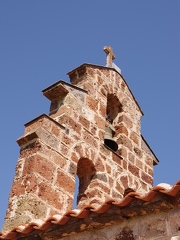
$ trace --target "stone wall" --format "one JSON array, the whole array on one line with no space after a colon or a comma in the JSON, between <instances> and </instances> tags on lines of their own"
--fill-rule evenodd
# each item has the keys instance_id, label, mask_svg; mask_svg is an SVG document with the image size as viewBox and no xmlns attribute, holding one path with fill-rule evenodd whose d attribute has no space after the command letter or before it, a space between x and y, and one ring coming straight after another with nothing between
<instances>
[{"instance_id":1,"label":"stone wall","mask_svg":"<svg viewBox=\"0 0 180 240\"><path fill-rule=\"evenodd\" d=\"M157 159L141 135L140 127L140 121L143 114L124 79L115 69L85 64L70 72L69 74L72 85L64 82L60 81L45 89L43 93L51 102L50 111L49 116L42 115L26 124L24 135L17 141L20 146L20 154L16 169L16 174L13 183L9 199L9 204L3 229L4 231L9 230L20 224L28 223L38 218L43 219L57 213L61 214L66 212L71 209L74 196L75 180L77 175L79 178L79 191L78 195L77 208L82 208L88 205L93 205L97 206L108 199L122 199L125 194L130 191L135 191L139 193L144 194L152 188L153 182L153 164L157 164ZM118 145L118 150L115 152L104 145L105 126L109 127L114 131L113 138Z\"/></svg>"},{"instance_id":2,"label":"stone wall","mask_svg":"<svg viewBox=\"0 0 180 240\"><path fill-rule=\"evenodd\" d=\"M145 216L141 217L137 217L119 224L114 224L113 226L105 227L101 229L96 229L79 233L75 233L69 236L63 237L60 239L65 240L77 240L81 239L88 240L180 240L180 208L179 208L163 213Z\"/></svg>"}]
</instances>

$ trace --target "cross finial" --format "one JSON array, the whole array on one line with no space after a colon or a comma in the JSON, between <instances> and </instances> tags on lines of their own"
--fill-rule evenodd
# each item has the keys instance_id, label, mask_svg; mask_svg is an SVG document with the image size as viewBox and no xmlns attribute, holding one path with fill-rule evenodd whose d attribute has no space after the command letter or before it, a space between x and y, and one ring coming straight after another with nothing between
<instances>
[{"instance_id":1,"label":"cross finial","mask_svg":"<svg viewBox=\"0 0 180 240\"><path fill-rule=\"evenodd\" d=\"M113 58L114 60L116 56L115 55L113 52L113 50L111 46L105 46L103 50L105 51L106 55L106 66L111 66L112 64Z\"/></svg>"}]
</instances>

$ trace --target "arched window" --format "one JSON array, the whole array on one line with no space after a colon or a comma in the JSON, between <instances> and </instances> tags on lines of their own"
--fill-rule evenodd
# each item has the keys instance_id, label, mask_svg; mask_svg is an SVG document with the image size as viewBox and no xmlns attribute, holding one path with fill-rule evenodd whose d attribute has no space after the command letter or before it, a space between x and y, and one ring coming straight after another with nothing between
<instances>
[{"instance_id":1,"label":"arched window","mask_svg":"<svg viewBox=\"0 0 180 240\"><path fill-rule=\"evenodd\" d=\"M86 190L88 187L92 179L96 172L93 162L87 158L82 158L78 161L77 170L76 181L76 185L75 189L73 206L76 207L80 202L81 200L82 202L85 197L86 199Z\"/></svg>"}]
</instances>

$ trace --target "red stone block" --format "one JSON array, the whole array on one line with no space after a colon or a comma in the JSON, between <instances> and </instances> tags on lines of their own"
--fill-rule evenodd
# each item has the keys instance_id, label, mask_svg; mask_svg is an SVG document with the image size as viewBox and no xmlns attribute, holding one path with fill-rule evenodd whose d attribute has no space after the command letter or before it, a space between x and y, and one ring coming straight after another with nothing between
<instances>
[{"instance_id":1,"label":"red stone block","mask_svg":"<svg viewBox=\"0 0 180 240\"><path fill-rule=\"evenodd\" d=\"M60 188L71 194L75 193L74 192L75 184L75 180L74 180L68 175L60 170L57 171L57 176L56 185Z\"/></svg>"},{"instance_id":2,"label":"red stone block","mask_svg":"<svg viewBox=\"0 0 180 240\"><path fill-rule=\"evenodd\" d=\"M51 150L51 154L48 156L50 156L50 160L54 163L58 165L58 167L62 169L65 168L66 168L67 162L67 158L62 156L61 154L53 150Z\"/></svg>"},{"instance_id":3,"label":"red stone block","mask_svg":"<svg viewBox=\"0 0 180 240\"><path fill-rule=\"evenodd\" d=\"M69 147L70 148L74 143L73 139L66 134L67 133L62 133L61 135L61 139L62 143L63 143Z\"/></svg>"},{"instance_id":4,"label":"red stone block","mask_svg":"<svg viewBox=\"0 0 180 240\"><path fill-rule=\"evenodd\" d=\"M153 178L149 175L142 171L141 172L141 179L148 184L153 185Z\"/></svg>"},{"instance_id":5,"label":"red stone block","mask_svg":"<svg viewBox=\"0 0 180 240\"><path fill-rule=\"evenodd\" d=\"M125 187L123 188L125 189L129 187L129 185L128 176L126 175L121 176L119 179L120 184L121 182L121 186Z\"/></svg>"},{"instance_id":6,"label":"red stone block","mask_svg":"<svg viewBox=\"0 0 180 240\"><path fill-rule=\"evenodd\" d=\"M82 133L84 142L86 142L86 143L91 145L93 147L97 149L98 147L98 143L96 139L94 139L94 138L89 132L84 130Z\"/></svg>"},{"instance_id":7,"label":"red stone block","mask_svg":"<svg viewBox=\"0 0 180 240\"><path fill-rule=\"evenodd\" d=\"M53 189L51 185L48 185L42 182L42 183L39 184L39 189L38 196L48 204L53 206L58 209L64 209L66 205L65 198L63 196L62 192L58 191L54 189Z\"/></svg>"},{"instance_id":8,"label":"red stone block","mask_svg":"<svg viewBox=\"0 0 180 240\"><path fill-rule=\"evenodd\" d=\"M24 194L25 192L25 187L24 189L22 178L21 178L17 180L12 181L14 182L13 183L11 190L10 198L14 198L12 197L17 196Z\"/></svg>"},{"instance_id":9,"label":"red stone block","mask_svg":"<svg viewBox=\"0 0 180 240\"><path fill-rule=\"evenodd\" d=\"M99 189L106 194L108 194L109 196L110 192L110 188L106 186L102 183L98 181L94 180L90 183L90 185L88 189L89 193L92 189L92 191L96 189L96 192L99 192ZM95 196L96 198L96 195Z\"/></svg>"},{"instance_id":10,"label":"red stone block","mask_svg":"<svg viewBox=\"0 0 180 240\"><path fill-rule=\"evenodd\" d=\"M98 80L99 85L101 85L103 82L103 80L101 76L98 76L97 80Z\"/></svg>"},{"instance_id":11,"label":"red stone block","mask_svg":"<svg viewBox=\"0 0 180 240\"><path fill-rule=\"evenodd\" d=\"M49 155L50 153L49 149L38 139L37 140L28 144L24 147L20 149L20 158L23 158L28 157L38 152L39 152Z\"/></svg>"},{"instance_id":12,"label":"red stone block","mask_svg":"<svg viewBox=\"0 0 180 240\"><path fill-rule=\"evenodd\" d=\"M116 183L116 189L118 192L119 193L123 194L124 192L124 188L122 188L122 187L117 181Z\"/></svg>"},{"instance_id":13,"label":"red stone block","mask_svg":"<svg viewBox=\"0 0 180 240\"><path fill-rule=\"evenodd\" d=\"M127 136L123 135L120 135L117 139L117 141L116 141L118 145L124 145L122 146L127 147L131 152L133 148L133 146L131 141Z\"/></svg>"},{"instance_id":14,"label":"red stone block","mask_svg":"<svg viewBox=\"0 0 180 240\"><path fill-rule=\"evenodd\" d=\"M71 155L70 159L76 163L77 163L79 159L76 153L74 152L72 152Z\"/></svg>"},{"instance_id":15,"label":"red stone block","mask_svg":"<svg viewBox=\"0 0 180 240\"><path fill-rule=\"evenodd\" d=\"M133 126L132 121L129 119L130 118L125 115L120 115L118 119L118 123L123 123L121 122L125 123L125 124L128 128L132 128Z\"/></svg>"},{"instance_id":16,"label":"red stone block","mask_svg":"<svg viewBox=\"0 0 180 240\"><path fill-rule=\"evenodd\" d=\"M129 162L128 166L128 170L135 176L139 178L139 169L134 165Z\"/></svg>"},{"instance_id":17,"label":"red stone block","mask_svg":"<svg viewBox=\"0 0 180 240\"><path fill-rule=\"evenodd\" d=\"M98 158L95 163L95 168L97 172L104 172L105 168L104 164L103 163L101 158Z\"/></svg>"},{"instance_id":18,"label":"red stone block","mask_svg":"<svg viewBox=\"0 0 180 240\"><path fill-rule=\"evenodd\" d=\"M72 119L71 117L64 114L65 115L60 116L58 120L59 123L65 125L67 127L71 128L71 129L79 134L80 134L82 129L81 125Z\"/></svg>"},{"instance_id":19,"label":"red stone block","mask_svg":"<svg viewBox=\"0 0 180 240\"><path fill-rule=\"evenodd\" d=\"M138 136L135 132L131 132L130 137L133 141L135 144L139 145L140 140L140 136Z\"/></svg>"},{"instance_id":20,"label":"red stone block","mask_svg":"<svg viewBox=\"0 0 180 240\"><path fill-rule=\"evenodd\" d=\"M103 129L104 131L105 127L105 119L101 118L103 117L98 117L100 116L96 114L95 117L95 122L98 128Z\"/></svg>"},{"instance_id":21,"label":"red stone block","mask_svg":"<svg viewBox=\"0 0 180 240\"><path fill-rule=\"evenodd\" d=\"M141 160L140 161L137 157L136 159L135 163L136 161L136 165L139 169L143 169L144 164Z\"/></svg>"},{"instance_id":22,"label":"red stone block","mask_svg":"<svg viewBox=\"0 0 180 240\"><path fill-rule=\"evenodd\" d=\"M34 172L39 174L44 178L49 181L52 182L52 181L54 177L54 173L56 170L56 168L54 164L45 157L41 156L37 154L34 155L30 157L25 159L25 161L23 171L23 176L30 174Z\"/></svg>"},{"instance_id":23,"label":"red stone block","mask_svg":"<svg viewBox=\"0 0 180 240\"><path fill-rule=\"evenodd\" d=\"M99 109L99 111L100 117L101 115L104 119L106 116L106 109L104 105L100 104Z\"/></svg>"},{"instance_id":24,"label":"red stone block","mask_svg":"<svg viewBox=\"0 0 180 240\"><path fill-rule=\"evenodd\" d=\"M126 134L124 135L128 136L128 130L124 125L122 122L121 124L116 127L115 130L116 130L115 133L115 137L119 135L120 134Z\"/></svg>"},{"instance_id":25,"label":"red stone block","mask_svg":"<svg viewBox=\"0 0 180 240\"><path fill-rule=\"evenodd\" d=\"M89 129L90 125L90 121L88 121L88 120L81 116L79 116L79 123L83 125L86 129Z\"/></svg>"},{"instance_id":26,"label":"red stone block","mask_svg":"<svg viewBox=\"0 0 180 240\"><path fill-rule=\"evenodd\" d=\"M134 153L133 155L130 151L128 154L128 159L131 163L135 164L135 158Z\"/></svg>"},{"instance_id":27,"label":"red stone block","mask_svg":"<svg viewBox=\"0 0 180 240\"><path fill-rule=\"evenodd\" d=\"M92 96L87 95L86 98L86 103L88 107L92 110L96 112L98 108L98 101L91 97Z\"/></svg>"}]
</instances>

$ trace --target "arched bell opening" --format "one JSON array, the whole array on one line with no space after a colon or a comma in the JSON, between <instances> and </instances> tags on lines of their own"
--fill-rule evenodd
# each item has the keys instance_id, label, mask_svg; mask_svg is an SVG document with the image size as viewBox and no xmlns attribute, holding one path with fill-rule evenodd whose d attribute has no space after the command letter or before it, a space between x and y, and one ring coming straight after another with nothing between
<instances>
[{"instance_id":1,"label":"arched bell opening","mask_svg":"<svg viewBox=\"0 0 180 240\"><path fill-rule=\"evenodd\" d=\"M114 120L121 111L122 113L122 105L117 97L113 94L108 94L107 99L106 115L106 120L110 122L112 124Z\"/></svg>"},{"instance_id":2,"label":"arched bell opening","mask_svg":"<svg viewBox=\"0 0 180 240\"><path fill-rule=\"evenodd\" d=\"M118 145L114 139L115 129L115 127L113 123L114 120L121 111L122 113L122 105L117 97L113 94L108 94L107 99L106 116L106 124L105 131L104 142L105 146L106 146L110 149L116 152L118 149Z\"/></svg>"}]
</instances>

